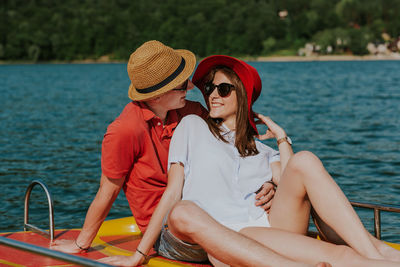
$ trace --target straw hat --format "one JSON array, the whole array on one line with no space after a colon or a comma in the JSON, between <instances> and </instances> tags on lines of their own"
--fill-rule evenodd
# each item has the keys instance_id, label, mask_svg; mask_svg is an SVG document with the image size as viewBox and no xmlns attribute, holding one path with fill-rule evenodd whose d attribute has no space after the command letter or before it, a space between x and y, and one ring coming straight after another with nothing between
<instances>
[{"instance_id":1,"label":"straw hat","mask_svg":"<svg viewBox=\"0 0 400 267\"><path fill-rule=\"evenodd\" d=\"M160 95L177 87L190 77L195 67L196 61L195 55L191 52L187 50L173 49L165 45L158 41L153 40L146 42L138 48L131 55L127 67L127 71L131 82L128 94L130 99L137 101L145 101Z\"/></svg>"},{"instance_id":2,"label":"straw hat","mask_svg":"<svg viewBox=\"0 0 400 267\"><path fill-rule=\"evenodd\" d=\"M254 130L258 133L252 108L253 103L255 102L261 93L262 85L260 77L256 69L245 62L241 60L229 56L221 55L214 55L206 58L201 61L198 66L194 74L192 81L203 93L204 97L204 79L211 69L218 66L225 66L231 69L236 73L243 84L246 91L247 96L248 110L248 115L249 121ZM208 102L206 98L206 103Z\"/></svg>"}]
</instances>

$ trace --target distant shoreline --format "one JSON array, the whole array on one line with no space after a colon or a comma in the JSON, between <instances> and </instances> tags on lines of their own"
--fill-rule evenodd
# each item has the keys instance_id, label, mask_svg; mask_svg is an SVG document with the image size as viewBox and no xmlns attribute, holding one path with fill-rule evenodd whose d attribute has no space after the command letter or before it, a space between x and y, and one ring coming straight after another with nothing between
<instances>
[{"instance_id":1,"label":"distant shoreline","mask_svg":"<svg viewBox=\"0 0 400 267\"><path fill-rule=\"evenodd\" d=\"M280 56L258 57L254 57L255 61L266 62L296 62L319 61L375 61L396 60L400 60L400 54L393 54L391 55L367 55L363 56L347 55L323 55L307 56L309 57L303 56Z\"/></svg>"},{"instance_id":2,"label":"distant shoreline","mask_svg":"<svg viewBox=\"0 0 400 267\"><path fill-rule=\"evenodd\" d=\"M323 61L396 61L400 60L400 54L393 54L391 55L367 55L363 56L347 55L327 55L301 56L258 56L253 57L249 56L245 57L238 57L245 61L268 62L300 62ZM127 61L119 60L113 60L106 58L102 57L99 59L74 60L70 61L40 61L35 63L28 61L6 61L0 60L0 65L32 64L98 64L127 63ZM197 61L199 61L203 58L201 58Z\"/></svg>"}]
</instances>

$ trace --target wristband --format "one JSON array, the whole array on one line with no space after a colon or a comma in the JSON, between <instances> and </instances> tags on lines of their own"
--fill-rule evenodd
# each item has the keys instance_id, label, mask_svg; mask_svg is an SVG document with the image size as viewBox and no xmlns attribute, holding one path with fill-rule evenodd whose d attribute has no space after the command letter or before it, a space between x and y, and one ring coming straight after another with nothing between
<instances>
[{"instance_id":1,"label":"wristband","mask_svg":"<svg viewBox=\"0 0 400 267\"><path fill-rule=\"evenodd\" d=\"M292 140L287 136L284 137L277 140L277 145L279 146L281 143L286 142L290 145L292 145Z\"/></svg>"},{"instance_id":2,"label":"wristband","mask_svg":"<svg viewBox=\"0 0 400 267\"><path fill-rule=\"evenodd\" d=\"M273 185L273 188L276 192L277 185L271 180L267 181L263 183L269 183ZM258 194L263 188L263 184L256 192L255 190L255 194Z\"/></svg>"},{"instance_id":3,"label":"wristband","mask_svg":"<svg viewBox=\"0 0 400 267\"><path fill-rule=\"evenodd\" d=\"M82 247L78 245L76 238L75 240L75 244L80 250L87 251L89 250L90 246L86 248L82 248Z\"/></svg>"},{"instance_id":4,"label":"wristband","mask_svg":"<svg viewBox=\"0 0 400 267\"><path fill-rule=\"evenodd\" d=\"M149 260L148 259L148 255L147 255L139 250L140 249L136 248L136 251L144 257L145 261Z\"/></svg>"},{"instance_id":5,"label":"wristband","mask_svg":"<svg viewBox=\"0 0 400 267\"><path fill-rule=\"evenodd\" d=\"M273 185L273 188L276 192L277 186L272 180L268 180L270 181L266 181L265 183L269 183Z\"/></svg>"}]
</instances>

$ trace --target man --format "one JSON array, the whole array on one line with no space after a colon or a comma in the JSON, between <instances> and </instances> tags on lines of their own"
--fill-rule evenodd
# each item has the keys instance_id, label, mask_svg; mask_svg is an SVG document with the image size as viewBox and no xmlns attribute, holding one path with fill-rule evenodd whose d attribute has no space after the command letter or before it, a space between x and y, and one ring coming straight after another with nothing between
<instances>
[{"instance_id":1,"label":"man","mask_svg":"<svg viewBox=\"0 0 400 267\"><path fill-rule=\"evenodd\" d=\"M140 229L144 232L153 212L163 193L167 182L167 162L168 150L173 131L181 118L188 114L197 114L206 117L207 111L198 103L185 100L187 91L195 87L189 79L195 67L196 62L195 55L187 50L175 50L157 41L149 41L140 46L130 57L127 69L131 83L129 89L129 96L133 101L127 105L117 119L109 125L103 140L101 161L102 167L100 186L96 195L88 210L82 230L76 240L61 240L54 243L51 248L69 253L75 253L89 248L91 243L120 191L123 188L133 214Z\"/></svg>"},{"instance_id":2,"label":"man","mask_svg":"<svg viewBox=\"0 0 400 267\"><path fill-rule=\"evenodd\" d=\"M102 170L100 186L96 195L88 210L82 230L76 240L56 240L51 248L68 253L76 253L89 248L100 227L122 187L123 188L132 212L141 231L145 231L152 214L164 191L167 183L167 160L169 144L175 127L184 116L190 114L196 114L203 117L207 116L207 112L199 103L185 100L187 91L195 87L188 78L194 70L196 62L194 54L187 50L175 50L157 41L150 41L145 43L132 53L129 60L127 69L131 84L129 88L129 96L133 101L127 105L117 119L110 124L104 137L102 147ZM260 191L259 196L263 196L258 203L266 209L270 206L269 200L273 194L270 184L265 184L264 190Z\"/></svg>"}]
</instances>

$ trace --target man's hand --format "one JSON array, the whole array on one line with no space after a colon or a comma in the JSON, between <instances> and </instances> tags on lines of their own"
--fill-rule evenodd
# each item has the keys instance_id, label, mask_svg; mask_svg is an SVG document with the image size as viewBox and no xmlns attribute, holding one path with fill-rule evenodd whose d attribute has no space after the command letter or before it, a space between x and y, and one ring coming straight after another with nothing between
<instances>
[{"instance_id":1,"label":"man's hand","mask_svg":"<svg viewBox=\"0 0 400 267\"><path fill-rule=\"evenodd\" d=\"M50 247L50 249L60 251L66 253L78 253L82 251L75 243L75 240L71 240L61 239L62 240L57 240L53 241Z\"/></svg>"},{"instance_id":2,"label":"man's hand","mask_svg":"<svg viewBox=\"0 0 400 267\"><path fill-rule=\"evenodd\" d=\"M256 206L260 206L262 208L268 213L269 213L269 210L272 204L272 202L275 192L273 183L265 182L257 192L256 196L256 200L255 204Z\"/></svg>"}]
</instances>

